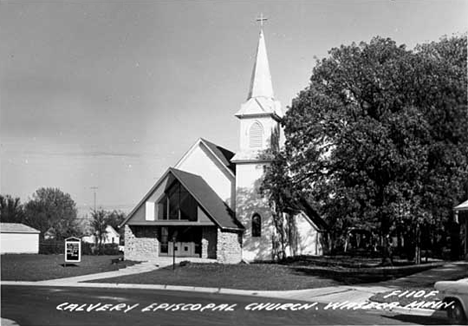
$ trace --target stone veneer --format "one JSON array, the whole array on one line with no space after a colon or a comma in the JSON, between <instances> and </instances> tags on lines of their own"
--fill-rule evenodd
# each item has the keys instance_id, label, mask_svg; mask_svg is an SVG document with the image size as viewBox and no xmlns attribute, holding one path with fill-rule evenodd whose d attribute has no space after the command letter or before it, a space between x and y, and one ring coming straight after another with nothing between
<instances>
[{"instance_id":1,"label":"stone veneer","mask_svg":"<svg viewBox=\"0 0 468 326\"><path fill-rule=\"evenodd\" d=\"M145 261L159 257L159 242L157 238L157 227L151 226L133 226L125 225L125 248L124 255L126 260Z\"/></svg>"},{"instance_id":2,"label":"stone veneer","mask_svg":"<svg viewBox=\"0 0 468 326\"><path fill-rule=\"evenodd\" d=\"M215 227L203 227L202 240L202 258L216 258L219 263L234 264L241 262L242 256L242 250L241 246L242 240L242 236L240 232L222 231ZM157 258L159 254L158 228L154 226L133 226L125 225L125 248L124 255L126 260L145 261Z\"/></svg>"},{"instance_id":3,"label":"stone veneer","mask_svg":"<svg viewBox=\"0 0 468 326\"><path fill-rule=\"evenodd\" d=\"M241 262L242 258L242 249L241 245L242 241L242 237L240 233L236 232L222 231L219 228L217 234L218 235L217 244L217 261L220 263L235 264Z\"/></svg>"}]
</instances>

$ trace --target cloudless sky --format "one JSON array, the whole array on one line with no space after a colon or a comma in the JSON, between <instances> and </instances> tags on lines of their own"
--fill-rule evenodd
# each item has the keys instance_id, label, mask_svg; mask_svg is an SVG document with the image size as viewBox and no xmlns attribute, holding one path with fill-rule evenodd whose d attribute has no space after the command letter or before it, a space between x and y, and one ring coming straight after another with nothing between
<instances>
[{"instance_id":1,"label":"cloudless sky","mask_svg":"<svg viewBox=\"0 0 468 326\"><path fill-rule=\"evenodd\" d=\"M0 193L19 197L25 203L39 187L56 187L71 195L83 215L93 208L93 187L97 186L97 206L106 209L120 209L127 212L133 208L169 166L173 166L198 138L202 137L235 152L238 148L238 121L234 115L247 96L259 30L255 18L262 12L268 19L264 29L275 94L285 110L297 93L307 86L316 58L324 58L332 47L363 41L368 42L374 36L389 37L411 49L417 44L468 31L468 0L424 0L222 1L149 1L90 0L84 1L36 1L0 0L0 122L1 166Z\"/></svg>"}]
</instances>

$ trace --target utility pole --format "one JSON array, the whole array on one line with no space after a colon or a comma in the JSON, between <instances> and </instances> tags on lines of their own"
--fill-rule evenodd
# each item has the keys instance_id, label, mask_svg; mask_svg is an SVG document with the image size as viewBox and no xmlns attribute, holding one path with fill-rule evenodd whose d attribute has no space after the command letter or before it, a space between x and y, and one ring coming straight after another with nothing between
<instances>
[{"instance_id":1,"label":"utility pole","mask_svg":"<svg viewBox=\"0 0 468 326\"><path fill-rule=\"evenodd\" d=\"M94 187L90 187L90 189L93 189L94 195L94 211L96 211L96 190L99 188L96 186L92 186Z\"/></svg>"}]
</instances>

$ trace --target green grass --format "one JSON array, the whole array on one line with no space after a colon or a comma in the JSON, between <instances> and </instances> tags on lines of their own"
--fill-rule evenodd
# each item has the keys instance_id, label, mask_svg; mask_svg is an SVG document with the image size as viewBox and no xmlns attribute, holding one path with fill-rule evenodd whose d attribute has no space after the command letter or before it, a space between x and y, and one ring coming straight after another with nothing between
<instances>
[{"instance_id":1,"label":"green grass","mask_svg":"<svg viewBox=\"0 0 468 326\"><path fill-rule=\"evenodd\" d=\"M337 255L333 256L300 256L287 258L283 263L290 266L298 266L321 267L356 268L369 268L382 267L382 259L379 257L368 257L345 255ZM393 259L393 267L398 268L403 268L406 266L412 266L415 264L405 259ZM430 259L430 261L428 262L423 261L421 266L430 263L441 263L441 260ZM392 267L391 265L386 267Z\"/></svg>"},{"instance_id":2,"label":"green grass","mask_svg":"<svg viewBox=\"0 0 468 326\"><path fill-rule=\"evenodd\" d=\"M317 288L347 284L372 283L389 280L435 267L432 263L424 266L363 267L364 264L368 266L376 262L370 260L355 262L348 261L344 262L339 259L326 258L326 262L322 259L294 260L282 264L270 263L261 263L232 265L214 264L204 264L190 263L182 266L177 264L175 271L171 266L154 271L140 274L99 280L94 282L141 284L154 284L188 286L224 288L258 290L291 290ZM344 267L357 265L362 267Z\"/></svg>"},{"instance_id":3,"label":"green grass","mask_svg":"<svg viewBox=\"0 0 468 326\"><path fill-rule=\"evenodd\" d=\"M121 261L117 264L112 264L112 260L122 256L82 256L82 262L72 265L63 268L64 260L64 255L46 255L24 254L6 254L1 256L1 280L18 281L35 281L69 277L91 274L95 273L111 271L135 264L137 262L125 261Z\"/></svg>"},{"instance_id":4,"label":"green grass","mask_svg":"<svg viewBox=\"0 0 468 326\"><path fill-rule=\"evenodd\" d=\"M145 284L161 284L187 286L209 287L238 289L259 290L290 290L314 288L339 285L339 282L323 277L313 276L309 276L292 268L285 266L273 264L252 264L248 265L242 264L237 265L205 264L191 263L184 266L177 266L174 271L171 266L154 271L140 274L100 280L95 282L120 283Z\"/></svg>"},{"instance_id":5,"label":"green grass","mask_svg":"<svg viewBox=\"0 0 468 326\"><path fill-rule=\"evenodd\" d=\"M376 283L395 279L417 273L443 265L444 263L440 261L417 265L404 261L395 261L393 266L381 266L381 259L356 257L355 258L345 257L296 257L288 260L283 263L296 270L296 272L301 272L306 275L330 278L343 284L349 285L365 283Z\"/></svg>"}]
</instances>

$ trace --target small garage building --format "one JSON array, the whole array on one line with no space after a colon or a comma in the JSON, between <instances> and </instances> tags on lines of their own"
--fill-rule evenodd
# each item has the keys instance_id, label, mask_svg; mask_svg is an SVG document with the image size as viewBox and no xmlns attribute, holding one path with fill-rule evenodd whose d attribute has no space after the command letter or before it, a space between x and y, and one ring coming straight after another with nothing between
<instances>
[{"instance_id":1,"label":"small garage building","mask_svg":"<svg viewBox=\"0 0 468 326\"><path fill-rule=\"evenodd\" d=\"M0 234L1 241L0 254L12 253L25 253L38 254L39 250L39 237L40 231L26 225L18 223L0 223L0 227L1 235Z\"/></svg>"}]
</instances>

